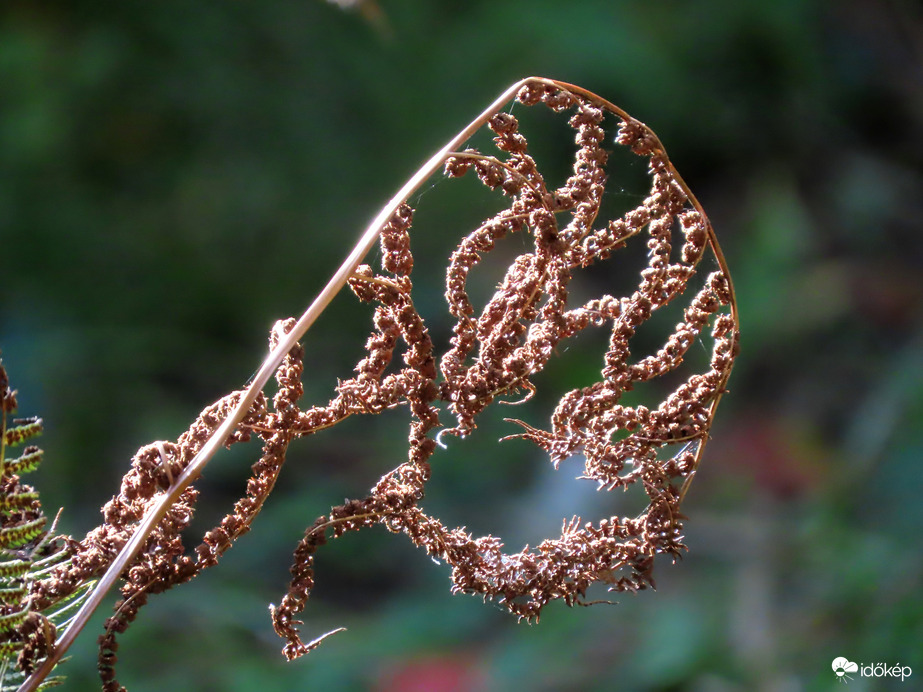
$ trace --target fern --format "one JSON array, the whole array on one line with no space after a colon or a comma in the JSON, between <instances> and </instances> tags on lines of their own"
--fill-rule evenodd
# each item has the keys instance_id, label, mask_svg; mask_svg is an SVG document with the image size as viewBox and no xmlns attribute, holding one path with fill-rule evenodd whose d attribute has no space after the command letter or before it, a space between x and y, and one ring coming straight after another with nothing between
<instances>
[{"instance_id":1,"label":"fern","mask_svg":"<svg viewBox=\"0 0 923 692\"><path fill-rule=\"evenodd\" d=\"M738 349L739 320L730 273L707 217L652 130L611 103L576 85L535 77L518 81L425 163L379 213L327 285L299 319L278 320L270 336L270 351L245 390L234 391L207 407L176 441L157 441L138 450L117 494L103 508L104 522L77 542L48 530L34 489L21 485L17 474L38 466L41 451L29 445L17 459L5 460L6 446L20 445L41 431L39 418L4 422L16 403L3 372L3 429L0 549L7 558L0 564L0 692L29 675L20 692L57 682L46 677L112 587L120 584L120 597L99 641L98 667L105 692L124 691L116 676L118 636L125 632L149 598L188 581L213 566L250 527L272 491L292 440L317 434L347 418L402 407L409 413L407 456L364 496L334 507L309 525L294 552L291 583L279 605L271 608L274 629L286 642L282 653L291 660L313 650L329 633L305 643L297 626L314 584L314 557L320 546L349 532L382 524L451 568L452 591L494 600L520 619L535 622L550 601L588 606L587 589L599 583L615 593L652 588L655 556L679 557L684 550L682 502L698 467ZM510 395L533 396L540 373L568 339L593 328L609 331L597 382L564 393L545 429L511 418L511 436L543 449L554 469L576 457L585 460L582 478L607 491L636 485L647 495L648 505L638 516L562 519L561 534L507 554L498 535L475 536L426 513L423 502L433 470L430 461L447 436L464 437L476 430L481 412ZM441 168L450 179L472 172L506 207L464 234L447 262L445 299L454 324L450 348L440 355L413 300L412 195ZM298 342L335 295L347 285L361 302L374 305L372 330L353 377L340 379L328 403L302 408L304 351ZM219 447L260 439L263 448L242 497L193 550L183 544L199 495L193 484ZM573 142L574 170L561 187L549 186L508 103L555 113L566 124ZM571 278L630 244L646 247L647 262L625 292L569 301ZM642 160L650 185L635 207L615 213L602 207L613 144ZM469 274L504 236L523 236L525 251L515 258L479 316L469 295ZM637 330L667 305L680 314L679 321L657 348L634 339ZM674 389L651 406L630 404L626 392L655 379ZM489 130L496 153L462 147L482 128ZM685 357L696 341L712 345L706 364ZM360 262L380 241L381 272ZM271 400L262 392L274 372L278 388ZM396 352L402 351L403 367L388 371ZM93 589L71 621L68 613Z\"/></svg>"},{"instance_id":2,"label":"fern","mask_svg":"<svg viewBox=\"0 0 923 692\"><path fill-rule=\"evenodd\" d=\"M73 553L73 541L68 537L55 535L55 522L47 529L48 521L42 510L38 493L31 486L20 483L19 474L35 471L42 459L42 450L33 445L24 446L15 457L7 458L8 450L19 447L42 433L42 419L34 417L6 420L17 409L16 392L10 388L7 373L0 363L0 692L16 690L28 675L45 659L53 646L57 633L67 627L69 618L90 590L91 581L50 598L42 594L47 591L53 569L67 564ZM39 689L45 689L60 684L64 678L56 675L46 679Z\"/></svg>"}]
</instances>

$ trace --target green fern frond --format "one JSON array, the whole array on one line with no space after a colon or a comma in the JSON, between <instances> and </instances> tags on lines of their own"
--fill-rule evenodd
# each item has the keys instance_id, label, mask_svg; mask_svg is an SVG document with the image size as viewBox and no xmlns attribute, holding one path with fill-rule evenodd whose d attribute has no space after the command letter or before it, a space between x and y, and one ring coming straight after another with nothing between
<instances>
[{"instance_id":1,"label":"green fern frond","mask_svg":"<svg viewBox=\"0 0 923 692\"><path fill-rule=\"evenodd\" d=\"M42 450L33 445L24 447L19 456L7 459L7 448L15 447L39 435L42 430L42 420L37 417L13 419L11 428L7 426L7 418L17 407L15 392L11 390L5 369L0 363L0 692L12 692L20 686L34 667L40 664L54 645L55 634L65 630L73 613L92 589L92 583L86 583L50 603L45 598L40 609L34 608L35 588L51 577L53 570L66 566L72 557L72 542L55 535L55 523L48 529L48 519L42 511L37 490L19 482L19 475L35 470L42 460ZM61 675L44 680L38 689L43 690L60 684L65 680Z\"/></svg>"}]
</instances>

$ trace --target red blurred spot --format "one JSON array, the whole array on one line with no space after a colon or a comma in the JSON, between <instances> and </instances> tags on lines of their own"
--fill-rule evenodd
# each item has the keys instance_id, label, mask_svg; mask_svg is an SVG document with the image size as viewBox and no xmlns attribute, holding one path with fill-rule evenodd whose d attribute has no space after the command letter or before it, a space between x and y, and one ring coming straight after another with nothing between
<instances>
[{"instance_id":1,"label":"red blurred spot","mask_svg":"<svg viewBox=\"0 0 923 692\"><path fill-rule=\"evenodd\" d=\"M821 484L829 472L828 455L824 450L817 433L798 421L773 418L768 415L752 415L738 418L731 431L726 430L706 452L706 459L712 453L716 463L722 465L722 471L751 477L754 483L766 492L781 499L790 498L813 490Z\"/></svg>"},{"instance_id":2,"label":"red blurred spot","mask_svg":"<svg viewBox=\"0 0 923 692\"><path fill-rule=\"evenodd\" d=\"M474 692L485 689L484 675L474 662L461 656L432 656L423 658L417 658L396 662L381 676L375 688L375 692Z\"/></svg>"}]
</instances>

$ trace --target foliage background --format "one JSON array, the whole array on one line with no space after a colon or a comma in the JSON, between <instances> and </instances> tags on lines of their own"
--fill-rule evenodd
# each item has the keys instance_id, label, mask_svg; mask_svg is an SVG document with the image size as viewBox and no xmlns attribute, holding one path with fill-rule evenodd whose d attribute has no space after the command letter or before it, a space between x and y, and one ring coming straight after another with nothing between
<instances>
[{"instance_id":1,"label":"foliage background","mask_svg":"<svg viewBox=\"0 0 923 692\"><path fill-rule=\"evenodd\" d=\"M923 394L923 227L923 21L912 0L629 2L420 2L384 0L351 12L314 0L91 3L6 1L0 15L0 344L24 413L44 416L46 461L36 480L47 508L65 506L64 529L80 535L93 526L137 446L177 436L205 404L245 382L261 357L272 321L301 311L377 209L429 154L510 83L530 73L561 78L602 94L653 126L713 220L734 273L743 320L744 348L702 469L687 504L689 556L678 566L659 565L658 591L587 609L549 608L540 626L525 626L476 599L449 596L447 572L384 531L354 535L333 544L318 558L319 587L305 614L309 633L350 627L302 662L284 663L265 608L284 593L290 551L307 523L346 496L358 496L396 461L404 431L396 418L360 421L293 446L283 480L259 521L217 570L151 603L124 640L121 673L131 690L659 690L832 690L831 659L901 663L923 676L923 553L920 549ZM436 475L433 502L461 524L506 535L549 534L584 501L542 461L494 446L496 436L472 447ZM306 342L312 360L308 397L319 399L355 361L369 324L346 297ZM222 514L242 488L248 453L225 454L206 473L201 524ZM67 667L68 690L96 689L92 631L86 632ZM420 238L417 257L439 257L437 217L433 238ZM860 678L849 689L874 689Z\"/></svg>"}]
</instances>

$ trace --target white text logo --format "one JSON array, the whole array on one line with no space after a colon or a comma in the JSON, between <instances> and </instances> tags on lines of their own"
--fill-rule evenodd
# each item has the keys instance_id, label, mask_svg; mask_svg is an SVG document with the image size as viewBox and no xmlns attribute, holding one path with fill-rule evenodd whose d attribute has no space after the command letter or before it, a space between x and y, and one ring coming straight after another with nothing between
<instances>
[{"instance_id":1,"label":"white text logo","mask_svg":"<svg viewBox=\"0 0 923 692\"><path fill-rule=\"evenodd\" d=\"M911 667L898 664L892 666L886 663L860 664L850 661L843 656L833 659L832 668L839 682L847 683L854 678L850 674L859 673L861 677L874 678L880 678L887 677L898 678L902 681L911 676L912 672Z\"/></svg>"}]
</instances>

